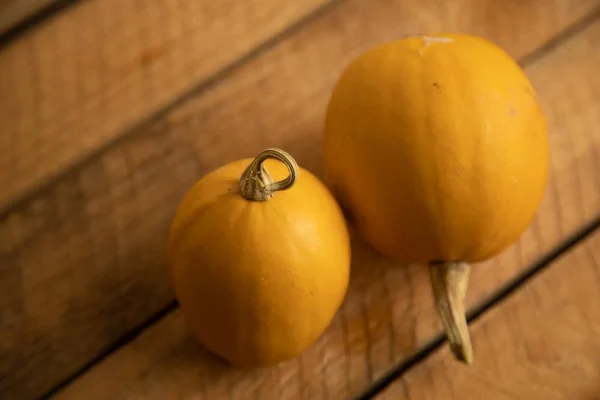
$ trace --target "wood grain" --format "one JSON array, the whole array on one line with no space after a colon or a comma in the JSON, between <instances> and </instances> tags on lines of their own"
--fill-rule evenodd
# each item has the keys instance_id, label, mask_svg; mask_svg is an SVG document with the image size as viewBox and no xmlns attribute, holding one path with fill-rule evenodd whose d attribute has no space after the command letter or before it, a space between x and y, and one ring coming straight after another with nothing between
<instances>
[{"instance_id":1,"label":"wood grain","mask_svg":"<svg viewBox=\"0 0 600 400\"><path fill-rule=\"evenodd\" d=\"M328 0L302 0L290 2L271 0L228 1L192 0L165 1L161 0L93 0L80 3L25 34L0 51L0 93L7 94L0 97L0 118L2 122L0 148L6 156L0 157L0 209L16 201L62 171L79 162L151 113L176 101L178 97L207 81L224 68L250 53L262 43L323 5Z\"/></svg>"},{"instance_id":2,"label":"wood grain","mask_svg":"<svg viewBox=\"0 0 600 400\"><path fill-rule=\"evenodd\" d=\"M172 300L162 255L167 225L179 198L200 174L217 165L273 145L287 149L307 168L320 172L320 134L324 106L333 81L352 54L377 41L403 34L397 16L419 21L408 12L416 3L365 0L346 3L266 54L236 71L229 79L190 102L58 184L50 192L7 220L4 237L19 237L4 242L12 284L22 289L12 300L14 328L3 332L0 343L12 343L13 347L3 348L3 369L32 362L30 370L13 372L7 382L37 384L43 375L35 366L59 361L64 374ZM441 331L433 308L426 270L418 266L402 267L379 258L359 242L355 243L351 288L344 306L323 338L298 359L267 370L245 371L229 368L200 349L186 332L179 311L168 316L61 393L58 398L144 398L217 398L225 394L231 398L347 398L355 395ZM548 116L552 154L552 177L539 216L518 244L498 258L475 268L467 304L479 303L600 211L600 181L597 157L600 146L600 83L595 77L600 60L596 44L600 37L600 28L597 23L527 67ZM532 19L525 7L514 14L506 14L505 24ZM439 26L449 25L446 1L437 14ZM462 28L494 37L495 33L477 25ZM537 46L533 43L511 48L514 55ZM476 3L501 7L504 2ZM429 14L429 29L437 30ZM406 29L426 30L415 25Z\"/></svg>"},{"instance_id":3,"label":"wood grain","mask_svg":"<svg viewBox=\"0 0 600 400\"><path fill-rule=\"evenodd\" d=\"M469 369L454 362L446 348L438 351L397 380L376 398L380 400L400 400L417 399L421 400L504 399L572 399L591 400L600 397L600 294L600 231L540 273L504 302L493 309L474 324L472 331L474 344L479 360Z\"/></svg>"},{"instance_id":4,"label":"wood grain","mask_svg":"<svg viewBox=\"0 0 600 400\"><path fill-rule=\"evenodd\" d=\"M0 34L4 33L16 25L17 25L41 10L58 1L59 0L0 0Z\"/></svg>"}]
</instances>

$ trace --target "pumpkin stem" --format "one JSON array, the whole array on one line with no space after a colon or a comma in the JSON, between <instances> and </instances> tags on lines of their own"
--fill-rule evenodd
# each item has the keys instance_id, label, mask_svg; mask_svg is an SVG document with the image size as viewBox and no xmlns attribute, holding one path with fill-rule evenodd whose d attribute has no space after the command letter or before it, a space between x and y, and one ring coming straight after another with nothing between
<instances>
[{"instance_id":1,"label":"pumpkin stem","mask_svg":"<svg viewBox=\"0 0 600 400\"><path fill-rule=\"evenodd\" d=\"M299 173L299 169L297 163L287 152L276 148L270 148L260 152L243 173L240 179L240 192L245 199L253 201L265 201L271 198L275 192L290 189L295 183ZM263 163L268 159L276 159L285 164L289 171L290 175L284 179L279 181L274 181Z\"/></svg>"},{"instance_id":2,"label":"pumpkin stem","mask_svg":"<svg viewBox=\"0 0 600 400\"><path fill-rule=\"evenodd\" d=\"M469 263L463 262L432 262L430 265L430 272L433 292L438 312L444 325L450 345L452 351L457 359L471 365L473 360L472 347L464 307L464 299L467 289L470 267Z\"/></svg>"}]
</instances>

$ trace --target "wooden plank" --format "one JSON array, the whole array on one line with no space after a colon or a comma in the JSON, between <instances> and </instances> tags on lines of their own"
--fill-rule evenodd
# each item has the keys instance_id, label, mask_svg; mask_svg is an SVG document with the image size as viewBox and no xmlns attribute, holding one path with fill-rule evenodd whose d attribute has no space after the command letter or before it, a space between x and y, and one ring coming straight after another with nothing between
<instances>
[{"instance_id":1,"label":"wooden plank","mask_svg":"<svg viewBox=\"0 0 600 400\"><path fill-rule=\"evenodd\" d=\"M17 25L41 10L58 1L59 0L0 0L0 34L4 33L16 25Z\"/></svg>"},{"instance_id":2,"label":"wooden plank","mask_svg":"<svg viewBox=\"0 0 600 400\"><path fill-rule=\"evenodd\" d=\"M269 145L281 146L296 156L301 164L316 172L321 169L320 135L325 102L335 79L352 54L377 41L403 34L397 16L418 22L418 15L407 12L417 3L359 0L344 4L264 56L238 70L227 81L172 113L168 118L136 136L59 185L52 192L14 217L21 218L21 242L11 244L13 280L19 279L23 290L14 303L30 302L26 311L15 311L16 318L27 320L22 329L11 332L18 338L32 331L42 343L48 343L41 334L52 334L54 347L72 355L73 341L81 356L115 338L114 334L134 326L171 298L162 254L169 218L181 196L198 176L209 168L242 156L249 156ZM346 303L325 335L308 351L295 360L270 369L250 371L231 369L198 348L184 329L180 313L175 312L95 368L57 397L79 399L84 393L99 398L140 398L189 397L213 399L226 394L234 398L295 398L347 398L357 394L399 362L442 331L432 303L426 269L418 266L400 267L378 257L355 240L352 279ZM600 212L600 178L597 157L600 146L600 81L595 79L600 60L596 44L600 38L600 26L596 24L526 68L548 115L552 149L552 178L539 216L519 244L496 259L475 267L467 304L477 304ZM16 338L15 349L27 349L29 359L51 360L57 355ZM506 27L532 20L525 2L523 7L506 14ZM436 15L439 26L450 24L446 6L440 6ZM463 30L486 32L478 25L464 25ZM505 2L479 3L488 10ZM61 214L52 213L52 204L62 204ZM47 227L62 226L58 235ZM428 27L436 30L430 13ZM39 307L49 302L43 316ZM485 36L503 36L489 30ZM422 30L417 23L406 29ZM522 51L512 46L513 54ZM536 47L532 43L520 49Z\"/></svg>"},{"instance_id":3,"label":"wooden plank","mask_svg":"<svg viewBox=\"0 0 600 400\"><path fill-rule=\"evenodd\" d=\"M0 209L17 200L114 139L152 112L171 103L184 93L207 81L224 68L250 53L262 43L323 5L328 0L303 0L288 2L273 0L226 1L194 0L165 1L161 0L92 0L77 4L11 43L0 51L0 120L2 124L0 168Z\"/></svg>"},{"instance_id":4,"label":"wooden plank","mask_svg":"<svg viewBox=\"0 0 600 400\"><path fill-rule=\"evenodd\" d=\"M439 350L398 379L376 398L380 400L427 399L459 400L467 398L488 399L597 399L600 395L600 284L600 232L598 232L537 275L504 302L494 308L475 323L472 329L473 343L478 355L477 362L469 369L454 362L446 348Z\"/></svg>"}]
</instances>

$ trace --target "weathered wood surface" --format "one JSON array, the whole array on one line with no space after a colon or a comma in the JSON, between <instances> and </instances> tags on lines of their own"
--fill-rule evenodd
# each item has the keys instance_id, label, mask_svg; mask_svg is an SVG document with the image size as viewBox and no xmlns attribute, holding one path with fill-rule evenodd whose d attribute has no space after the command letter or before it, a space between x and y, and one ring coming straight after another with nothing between
<instances>
[{"instance_id":1,"label":"weathered wood surface","mask_svg":"<svg viewBox=\"0 0 600 400\"><path fill-rule=\"evenodd\" d=\"M14 298L15 318L26 322L8 336L35 361L70 357L72 367L168 303L171 297L162 250L168 220L182 194L201 173L232 159L253 154L265 146L279 146L291 151L305 167L320 172L320 134L324 107L334 79L353 54L374 43L412 31L449 29L471 31L497 39L519 58L559 31L555 25L549 23L544 34L537 25L525 35L514 32L514 26L529 26L532 20L549 11L548 2L536 9L537 2L494 2L470 3L474 8L486 6L496 25L469 18L452 19L469 9L464 2L447 2L425 14L410 14L417 2L356 0L344 3L271 50L235 71L227 80L184 105L62 181L44 196L14 215L14 226L22 227L20 241L9 243L12 277L25 289ZM442 331L433 309L426 271L420 266L402 267L380 259L364 246L356 242L351 288L344 306L325 335L311 349L295 360L270 369L250 371L234 370L203 351L185 331L180 313L175 311L94 368L56 396L62 399L95 398L269 398L347 398L356 395ZM476 305L600 212L600 171L597 158L600 146L600 83L598 79L600 26L597 22L529 59L527 69L548 116L552 156L552 172L548 191L538 217L517 245L493 261L475 267L467 304ZM489 11L510 4L511 12ZM25 342L23 332L39 340ZM48 227L61 226L58 235ZM52 212L52 204L59 206L59 213Z\"/></svg>"},{"instance_id":2,"label":"weathered wood surface","mask_svg":"<svg viewBox=\"0 0 600 400\"><path fill-rule=\"evenodd\" d=\"M11 149L0 160L0 211L82 160L161 108L171 104L208 81L225 68L251 53L263 43L325 4L327 0L303 0L284 2L273 0L218 1L204 0L165 1L161 0L93 0L80 2L54 17L30 30L0 50L0 118L1 122L0 149Z\"/></svg>"},{"instance_id":3,"label":"weathered wood surface","mask_svg":"<svg viewBox=\"0 0 600 400\"><path fill-rule=\"evenodd\" d=\"M478 355L477 362L469 369L454 362L446 348L438 351L398 379L376 398L380 400L410 400L515 399L572 399L591 400L600 398L600 271L600 231L542 271L505 301L486 314L472 326L473 343Z\"/></svg>"}]
</instances>

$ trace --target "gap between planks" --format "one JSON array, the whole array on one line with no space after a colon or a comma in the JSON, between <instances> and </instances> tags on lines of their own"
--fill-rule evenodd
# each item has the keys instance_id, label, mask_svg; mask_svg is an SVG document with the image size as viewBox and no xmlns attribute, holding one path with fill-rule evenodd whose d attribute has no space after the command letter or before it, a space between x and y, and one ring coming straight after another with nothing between
<instances>
[{"instance_id":1,"label":"gap between planks","mask_svg":"<svg viewBox=\"0 0 600 400\"><path fill-rule=\"evenodd\" d=\"M10 42L17 39L29 30L42 23L55 17L55 16L80 2L88 0L49 0L49 4L45 4L40 8L24 14L13 17L14 21L0 21L0 49L5 46ZM16 4L20 0L15 0Z\"/></svg>"},{"instance_id":2,"label":"gap between planks","mask_svg":"<svg viewBox=\"0 0 600 400\"><path fill-rule=\"evenodd\" d=\"M179 105L196 96L225 79L229 75L248 61L259 55L302 28L306 24L324 14L330 9L347 0L334 0L289 27L290 28L271 39L237 62L223 70L208 82L202 83L185 94L173 104L153 115L125 134L103 147L87 160L73 167L69 170L77 169L94 161L131 134L142 128L155 122ZM500 303L546 268L554 261L592 233L600 226L600 214L581 229L564 240L513 279L503 285L488 299L468 312L468 322L473 322ZM131 342L147 329L178 308L177 302L174 300L165 307L154 314L144 322L124 335L116 342L73 374L44 394L41 398L49 398L56 394L90 370L94 366L104 360L121 347ZM375 382L362 394L356 398L360 400L371 398L379 393L400 376L424 360L445 343L444 336L440 333L419 350L399 364L388 373ZM543 57L593 24L600 16L600 6L519 60L519 64L523 67L530 65Z\"/></svg>"}]
</instances>

